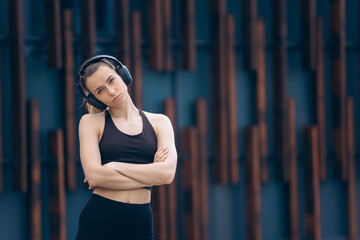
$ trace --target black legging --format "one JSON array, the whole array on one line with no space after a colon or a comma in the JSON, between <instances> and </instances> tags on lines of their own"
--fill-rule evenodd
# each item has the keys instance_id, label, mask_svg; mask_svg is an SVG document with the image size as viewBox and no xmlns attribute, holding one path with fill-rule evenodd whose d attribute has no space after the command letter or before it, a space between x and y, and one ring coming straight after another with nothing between
<instances>
[{"instance_id":1,"label":"black legging","mask_svg":"<svg viewBox=\"0 0 360 240\"><path fill-rule=\"evenodd\" d=\"M115 201L93 193L80 215L78 230L76 240L131 240L154 239L153 226L153 217L150 203L142 204L134 204Z\"/></svg>"}]
</instances>

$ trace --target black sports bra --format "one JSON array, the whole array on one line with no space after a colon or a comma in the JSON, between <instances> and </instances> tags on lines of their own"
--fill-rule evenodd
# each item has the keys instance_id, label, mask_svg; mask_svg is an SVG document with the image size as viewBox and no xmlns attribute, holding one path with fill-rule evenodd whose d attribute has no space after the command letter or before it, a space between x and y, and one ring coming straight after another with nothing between
<instances>
[{"instance_id":1,"label":"black sports bra","mask_svg":"<svg viewBox=\"0 0 360 240\"><path fill-rule=\"evenodd\" d=\"M134 135L129 135L119 130L115 125L108 110L105 111L105 125L103 133L99 143L99 147L101 156L101 160L102 164L115 161L120 162L138 164L145 164L153 162L154 156L157 150L157 140L155 132L150 122L142 110L139 109L139 112L142 118L143 128L141 133ZM151 187L144 187L146 188L151 190Z\"/></svg>"}]
</instances>

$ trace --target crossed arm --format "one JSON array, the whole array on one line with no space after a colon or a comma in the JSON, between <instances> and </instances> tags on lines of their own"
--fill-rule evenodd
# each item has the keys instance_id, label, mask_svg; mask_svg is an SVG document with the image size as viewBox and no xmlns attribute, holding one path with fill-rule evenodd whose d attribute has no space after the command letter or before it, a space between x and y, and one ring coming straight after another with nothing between
<instances>
[{"instance_id":1,"label":"crossed arm","mask_svg":"<svg viewBox=\"0 0 360 240\"><path fill-rule=\"evenodd\" d=\"M166 158L164 159L158 156L155 157L155 159L160 159L151 164L133 164L117 162L111 162L106 165L111 168L123 175L142 183L150 183L154 185L170 184L173 180L175 174L177 162L177 156L175 144L174 139L174 132L170 121L165 115L160 115L157 120L156 129L157 134L157 138L158 148L167 148L167 154L165 154ZM163 150L160 150L158 154L161 156Z\"/></svg>"},{"instance_id":2,"label":"crossed arm","mask_svg":"<svg viewBox=\"0 0 360 240\"><path fill-rule=\"evenodd\" d=\"M101 165L101 158L98 146L98 138L96 128L97 124L93 117L89 114L83 116L79 124L80 152L80 158L86 179L91 187L98 187L116 190L134 189L156 185L167 184L171 182L175 174L177 157L172 127L170 122L167 117L161 115L161 127L157 130L158 148L162 146L162 150L158 150L155 159L154 163L148 164L131 164L112 162L105 165ZM163 150L168 146L168 152Z\"/></svg>"}]
</instances>

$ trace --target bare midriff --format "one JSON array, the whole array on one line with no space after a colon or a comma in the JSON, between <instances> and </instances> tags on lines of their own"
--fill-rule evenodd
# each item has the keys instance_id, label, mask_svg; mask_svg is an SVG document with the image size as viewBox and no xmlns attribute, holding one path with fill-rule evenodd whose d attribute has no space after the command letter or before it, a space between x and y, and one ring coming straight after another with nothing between
<instances>
[{"instance_id":1,"label":"bare midriff","mask_svg":"<svg viewBox=\"0 0 360 240\"><path fill-rule=\"evenodd\" d=\"M141 189L121 190L113 190L102 188L96 187L93 192L93 194L97 194L106 198L116 201L127 203L141 204L145 203L149 203L151 199L151 192L149 189L139 188Z\"/></svg>"}]
</instances>

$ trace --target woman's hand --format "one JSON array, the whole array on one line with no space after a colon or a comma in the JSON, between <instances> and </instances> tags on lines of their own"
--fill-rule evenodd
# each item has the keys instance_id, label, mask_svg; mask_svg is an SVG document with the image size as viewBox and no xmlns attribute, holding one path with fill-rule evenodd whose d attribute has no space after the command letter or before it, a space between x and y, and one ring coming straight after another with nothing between
<instances>
[{"instance_id":1,"label":"woman's hand","mask_svg":"<svg viewBox=\"0 0 360 240\"><path fill-rule=\"evenodd\" d=\"M157 151L154 157L154 163L159 162L164 162L168 155L169 150L168 147L162 148L161 146Z\"/></svg>"}]
</instances>

